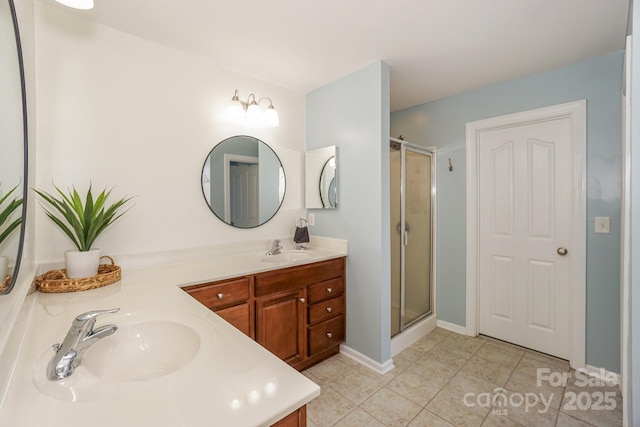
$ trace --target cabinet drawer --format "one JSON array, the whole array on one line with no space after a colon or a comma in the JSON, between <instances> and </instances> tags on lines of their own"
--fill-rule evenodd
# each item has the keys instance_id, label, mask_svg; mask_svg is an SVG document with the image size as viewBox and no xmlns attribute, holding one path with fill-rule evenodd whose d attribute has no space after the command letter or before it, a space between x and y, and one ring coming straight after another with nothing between
<instances>
[{"instance_id":1,"label":"cabinet drawer","mask_svg":"<svg viewBox=\"0 0 640 427\"><path fill-rule=\"evenodd\" d=\"M309 305L308 318L309 324L313 324L344 313L345 311L345 298L343 294L340 297L334 298L315 304Z\"/></svg>"},{"instance_id":2,"label":"cabinet drawer","mask_svg":"<svg viewBox=\"0 0 640 427\"><path fill-rule=\"evenodd\" d=\"M344 276L345 263L344 258L336 259L318 262L310 264L257 274L255 277L255 291L256 297L264 296L278 292L282 292L306 286L323 281Z\"/></svg>"},{"instance_id":3,"label":"cabinet drawer","mask_svg":"<svg viewBox=\"0 0 640 427\"><path fill-rule=\"evenodd\" d=\"M309 351L309 356L311 356L335 345L342 343L345 338L345 315L341 315L337 317L314 326L309 327L308 341Z\"/></svg>"},{"instance_id":4,"label":"cabinet drawer","mask_svg":"<svg viewBox=\"0 0 640 427\"><path fill-rule=\"evenodd\" d=\"M230 281L208 284L192 286L184 288L189 294L204 305L213 310L220 309L248 301L250 293L249 288L249 278L241 278Z\"/></svg>"},{"instance_id":5,"label":"cabinet drawer","mask_svg":"<svg viewBox=\"0 0 640 427\"><path fill-rule=\"evenodd\" d=\"M245 303L216 311L218 315L231 324L244 333L248 336L250 336L250 312L249 303Z\"/></svg>"},{"instance_id":6,"label":"cabinet drawer","mask_svg":"<svg viewBox=\"0 0 640 427\"><path fill-rule=\"evenodd\" d=\"M345 286L344 277L338 278L326 281L309 286L308 291L308 299L310 304L312 304L332 298L343 293Z\"/></svg>"}]
</instances>

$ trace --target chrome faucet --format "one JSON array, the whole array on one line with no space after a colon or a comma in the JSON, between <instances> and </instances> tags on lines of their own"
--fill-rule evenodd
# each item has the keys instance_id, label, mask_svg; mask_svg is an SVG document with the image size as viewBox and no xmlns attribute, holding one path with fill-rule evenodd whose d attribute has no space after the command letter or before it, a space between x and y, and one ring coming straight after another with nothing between
<instances>
[{"instance_id":1,"label":"chrome faucet","mask_svg":"<svg viewBox=\"0 0 640 427\"><path fill-rule=\"evenodd\" d=\"M270 250L265 254L269 256L272 255L278 255L282 249L283 247L280 245L281 241L277 239L275 239L272 244L272 246Z\"/></svg>"},{"instance_id":2,"label":"chrome faucet","mask_svg":"<svg viewBox=\"0 0 640 427\"><path fill-rule=\"evenodd\" d=\"M112 335L117 329L116 325L107 325L94 329L97 315L108 314L117 312L120 308L115 308L108 310L99 310L87 312L79 315L73 320L70 328L62 343L54 344L53 347L55 354L48 364L47 371L47 376L49 380L54 381L65 379L71 375L80 362L84 351L93 344L105 337Z\"/></svg>"}]
</instances>

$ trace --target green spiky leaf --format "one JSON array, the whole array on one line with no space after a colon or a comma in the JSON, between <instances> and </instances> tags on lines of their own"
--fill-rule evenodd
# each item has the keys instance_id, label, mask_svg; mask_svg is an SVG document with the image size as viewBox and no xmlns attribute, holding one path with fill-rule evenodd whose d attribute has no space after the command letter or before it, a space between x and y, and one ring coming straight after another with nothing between
<instances>
[{"instance_id":1,"label":"green spiky leaf","mask_svg":"<svg viewBox=\"0 0 640 427\"><path fill-rule=\"evenodd\" d=\"M132 198L128 197L117 200L113 204L106 206L111 190L104 190L95 198L90 185L83 201L75 187L66 193L54 185L59 197L41 190L33 189L49 206L49 209L43 206L47 215L72 241L79 251L89 251L95 241L105 229L123 215L127 210L118 214L118 211Z\"/></svg>"},{"instance_id":2,"label":"green spiky leaf","mask_svg":"<svg viewBox=\"0 0 640 427\"><path fill-rule=\"evenodd\" d=\"M23 198L15 198L8 202L9 198L19 186L17 185L0 198L0 245L4 242L15 229L19 227L22 221L21 217L16 218L3 229L4 224L11 218L14 213L23 203Z\"/></svg>"}]
</instances>

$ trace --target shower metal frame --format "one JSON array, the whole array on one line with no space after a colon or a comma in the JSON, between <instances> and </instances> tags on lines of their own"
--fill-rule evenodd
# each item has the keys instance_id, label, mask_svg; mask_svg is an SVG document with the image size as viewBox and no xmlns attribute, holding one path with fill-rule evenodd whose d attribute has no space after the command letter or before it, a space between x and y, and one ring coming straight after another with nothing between
<instances>
[{"instance_id":1,"label":"shower metal frame","mask_svg":"<svg viewBox=\"0 0 640 427\"><path fill-rule=\"evenodd\" d=\"M399 331L397 335L401 334L404 330L436 312L434 307L436 291L435 288L436 226L436 175L435 148L416 145L408 141L390 137L390 142L400 143L401 159L400 200L401 207L400 214L400 229L405 231L401 234L401 239L400 246L401 250L400 263L400 314ZM406 324L404 323L405 305L405 266L406 262L405 255L408 238L406 228L406 201L405 186L406 152L408 150L419 154L428 155L431 159L431 207L430 211L431 224L430 228L431 234L431 242L429 278L430 293L429 294L430 303L429 311L418 316L414 319Z\"/></svg>"}]
</instances>

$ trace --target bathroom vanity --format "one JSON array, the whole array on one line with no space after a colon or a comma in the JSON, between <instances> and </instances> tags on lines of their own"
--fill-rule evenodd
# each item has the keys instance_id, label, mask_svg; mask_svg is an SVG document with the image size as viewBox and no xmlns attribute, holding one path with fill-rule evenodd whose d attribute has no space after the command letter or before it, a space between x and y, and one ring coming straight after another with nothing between
<instances>
[{"instance_id":1,"label":"bathroom vanity","mask_svg":"<svg viewBox=\"0 0 640 427\"><path fill-rule=\"evenodd\" d=\"M64 294L38 294L31 312L29 323L0 415L0 424L27 427L154 425L159 426L306 426L306 404L320 394L320 387L292 368L302 369L338 351L339 343L344 340L344 275L346 241L343 248L315 248L302 255L290 253L280 258L266 258L263 250L229 250L199 253L170 263L137 269L126 268L130 260L122 258L123 274L121 282L100 289ZM96 325L115 324L119 330L95 344L87 352L71 377L61 381L48 381L45 368L53 353L51 346L63 339L73 319L82 312L120 308L119 313L101 315Z\"/></svg>"},{"instance_id":2,"label":"bathroom vanity","mask_svg":"<svg viewBox=\"0 0 640 427\"><path fill-rule=\"evenodd\" d=\"M313 365L339 352L339 346L345 339L345 257L315 262L221 281L190 286L184 288L190 295L296 369L301 370Z\"/></svg>"}]
</instances>

